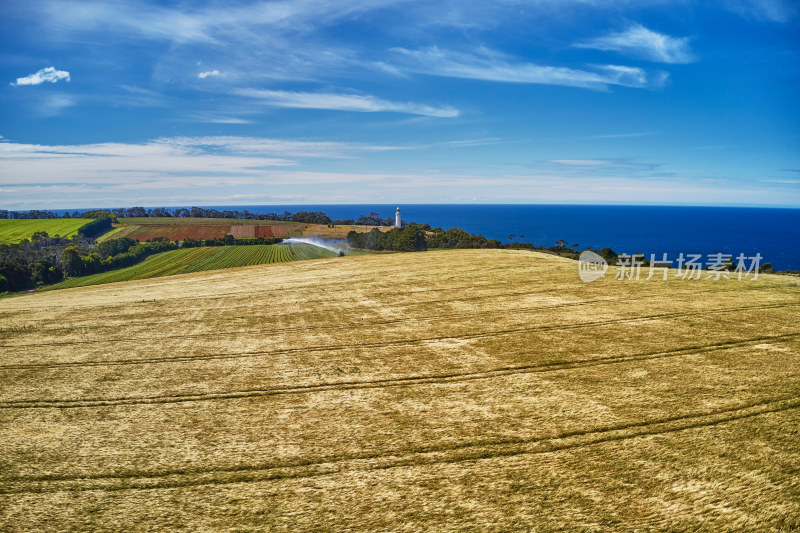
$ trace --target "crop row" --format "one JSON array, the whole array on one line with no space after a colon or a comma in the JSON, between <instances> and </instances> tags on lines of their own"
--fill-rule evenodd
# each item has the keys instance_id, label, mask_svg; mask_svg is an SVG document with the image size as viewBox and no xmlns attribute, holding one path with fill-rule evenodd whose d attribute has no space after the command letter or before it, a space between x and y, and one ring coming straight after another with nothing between
<instances>
[{"instance_id":1,"label":"crop row","mask_svg":"<svg viewBox=\"0 0 800 533\"><path fill-rule=\"evenodd\" d=\"M53 288L68 288L173 275L178 274L272 263L286 262L305 259L327 258L336 255L328 250L308 244L280 245L254 245L192 248L169 251L151 256L134 266L93 275L71 279L50 287Z\"/></svg>"},{"instance_id":2,"label":"crop row","mask_svg":"<svg viewBox=\"0 0 800 533\"><path fill-rule=\"evenodd\" d=\"M91 219L0 219L0 243L17 243L24 239L29 239L34 233L43 231L52 236L57 235L64 237L70 237L76 234L81 227L92 221Z\"/></svg>"}]
</instances>

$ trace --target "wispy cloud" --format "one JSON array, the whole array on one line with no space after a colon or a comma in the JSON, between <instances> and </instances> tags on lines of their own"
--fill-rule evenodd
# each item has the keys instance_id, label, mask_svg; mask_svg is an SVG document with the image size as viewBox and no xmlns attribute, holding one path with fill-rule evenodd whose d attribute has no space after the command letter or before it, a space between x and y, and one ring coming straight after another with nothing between
<instances>
[{"instance_id":1,"label":"wispy cloud","mask_svg":"<svg viewBox=\"0 0 800 533\"><path fill-rule=\"evenodd\" d=\"M39 145L0 141L0 182L5 185L48 184L57 179L58 183L82 183L94 186L125 179L135 183L142 183L148 180L167 180L178 177L259 177L269 168L297 166L302 159L337 158L350 158L359 153L402 149L391 146L321 141L310 141L231 136L211 137L165 137L142 143L107 143L76 145Z\"/></svg>"},{"instance_id":2,"label":"wispy cloud","mask_svg":"<svg viewBox=\"0 0 800 533\"><path fill-rule=\"evenodd\" d=\"M613 33L600 37L577 43L573 46L581 48L588 48L606 51L615 51L636 58L659 62L678 64L689 63L695 60L689 45L689 37L674 37L653 31L639 24L634 24L624 31Z\"/></svg>"},{"instance_id":3,"label":"wispy cloud","mask_svg":"<svg viewBox=\"0 0 800 533\"><path fill-rule=\"evenodd\" d=\"M253 89L240 89L233 92L236 94L256 99L265 105L272 107L335 110L361 112L394 112L435 117L444 118L450 118L459 116L459 111L451 107L437 107L411 102L395 102L379 99L373 96L367 95L281 91Z\"/></svg>"},{"instance_id":4,"label":"wispy cloud","mask_svg":"<svg viewBox=\"0 0 800 533\"><path fill-rule=\"evenodd\" d=\"M629 177L655 177L653 173L660 170L662 165L655 163L643 162L635 158L604 158L602 159L556 159L545 161L556 171L572 175L584 176L587 172L602 176L610 174L619 175L625 175ZM664 173L659 173L656 177L664 177Z\"/></svg>"},{"instance_id":5,"label":"wispy cloud","mask_svg":"<svg viewBox=\"0 0 800 533\"><path fill-rule=\"evenodd\" d=\"M206 117L206 118L198 121L219 124L238 124L236 125L252 124L254 121L245 119L233 117Z\"/></svg>"},{"instance_id":6,"label":"wispy cloud","mask_svg":"<svg viewBox=\"0 0 800 533\"><path fill-rule=\"evenodd\" d=\"M224 74L219 71L215 69L214 70L201 72L196 75L200 79L205 79L211 77L224 77Z\"/></svg>"},{"instance_id":7,"label":"wispy cloud","mask_svg":"<svg viewBox=\"0 0 800 533\"><path fill-rule=\"evenodd\" d=\"M138 107L163 107L168 105L168 97L161 93L156 91L136 86L123 84L119 86L124 92L122 93L116 93L108 92L102 96L114 104L112 105Z\"/></svg>"},{"instance_id":8,"label":"wispy cloud","mask_svg":"<svg viewBox=\"0 0 800 533\"><path fill-rule=\"evenodd\" d=\"M605 89L610 85L618 85L638 88L660 86L664 80L663 74L653 75L640 68L612 65L593 65L591 70L568 68L510 61L507 56L496 51L483 48L471 54L434 48L411 50L400 48L392 49L405 59L402 64L406 70L430 75L501 82L558 85L594 89Z\"/></svg>"},{"instance_id":9,"label":"wispy cloud","mask_svg":"<svg viewBox=\"0 0 800 533\"><path fill-rule=\"evenodd\" d=\"M60 115L64 110L77 104L77 99L71 95L57 94L49 95L40 102L36 107L39 114L48 117Z\"/></svg>"},{"instance_id":10,"label":"wispy cloud","mask_svg":"<svg viewBox=\"0 0 800 533\"><path fill-rule=\"evenodd\" d=\"M12 86L19 86L38 85L46 82L55 83L61 80L70 81L70 73L66 71L56 70L53 66L44 68L30 75L16 79L16 81L11 83Z\"/></svg>"},{"instance_id":11,"label":"wispy cloud","mask_svg":"<svg viewBox=\"0 0 800 533\"><path fill-rule=\"evenodd\" d=\"M797 13L797 5L795 1L791 0L724 0L723 3L728 9L746 18L782 23L785 23L794 18Z\"/></svg>"},{"instance_id":12,"label":"wispy cloud","mask_svg":"<svg viewBox=\"0 0 800 533\"><path fill-rule=\"evenodd\" d=\"M96 30L107 31L109 27L129 35L179 43L220 43L239 32L243 38L252 37L251 31L258 27L272 27L274 32L282 31L306 33L319 26L328 25L344 19L355 18L362 14L389 6L408 2L408 0L342 0L335 2L323 0L262 1L248 3L224 4L213 2L203 5L167 7L140 0L131 0L124 2L110 2L102 0L46 0L44 12L50 25L71 30ZM63 17L66 9L71 16Z\"/></svg>"},{"instance_id":13,"label":"wispy cloud","mask_svg":"<svg viewBox=\"0 0 800 533\"><path fill-rule=\"evenodd\" d=\"M51 208L56 197L60 206L165 205L238 203L245 199L254 203L364 203L415 202L422 194L432 202L456 202L475 197L494 202L619 203L685 203L687 198L713 198L715 203L762 203L785 204L798 201L797 190L791 178L768 189L757 183L742 182L733 187L728 180L670 178L652 173L654 166L634 159L561 159L545 162L551 169L514 174L478 171L428 170L385 172L320 171L299 166L303 158L347 157L362 152L392 150L398 147L321 141L310 141L229 136L221 137L169 137L141 143L109 143L78 145L34 145L0 141L0 180L5 208ZM495 139L466 139L453 142L466 145Z\"/></svg>"},{"instance_id":14,"label":"wispy cloud","mask_svg":"<svg viewBox=\"0 0 800 533\"><path fill-rule=\"evenodd\" d=\"M616 139L631 138L646 137L656 135L659 133L657 132L637 132L633 133L606 134L593 135L581 137L583 139L594 139L598 140L609 139Z\"/></svg>"},{"instance_id":15,"label":"wispy cloud","mask_svg":"<svg viewBox=\"0 0 800 533\"><path fill-rule=\"evenodd\" d=\"M155 140L151 144L163 145L198 153L210 150L236 154L260 154L277 155L283 157L312 158L337 158L350 157L352 153L361 152L395 150L404 148L394 146L326 141L310 141L238 136L206 136L202 137L168 137Z\"/></svg>"}]
</instances>

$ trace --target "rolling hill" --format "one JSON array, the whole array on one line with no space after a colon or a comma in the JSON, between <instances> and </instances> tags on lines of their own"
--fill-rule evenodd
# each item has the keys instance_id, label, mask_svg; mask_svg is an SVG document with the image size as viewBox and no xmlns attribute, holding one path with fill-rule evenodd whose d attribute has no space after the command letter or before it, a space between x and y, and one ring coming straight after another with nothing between
<instances>
[{"instance_id":1,"label":"rolling hill","mask_svg":"<svg viewBox=\"0 0 800 533\"><path fill-rule=\"evenodd\" d=\"M309 244L248 245L179 249L156 254L133 266L101 273L69 279L57 284L44 287L40 290L52 290L158 277L203 271L300 260L336 257L337 253Z\"/></svg>"},{"instance_id":2,"label":"rolling hill","mask_svg":"<svg viewBox=\"0 0 800 533\"><path fill-rule=\"evenodd\" d=\"M0 408L0 520L8 530L47 530L496 531L788 531L800 528L798 469L800 462L800 279L763 275L756 281L719 280L616 281L613 266L603 280L582 284L574 261L532 252L504 250L455 250L300 261L36 293L0 301L0 371L4 374Z\"/></svg>"}]
</instances>

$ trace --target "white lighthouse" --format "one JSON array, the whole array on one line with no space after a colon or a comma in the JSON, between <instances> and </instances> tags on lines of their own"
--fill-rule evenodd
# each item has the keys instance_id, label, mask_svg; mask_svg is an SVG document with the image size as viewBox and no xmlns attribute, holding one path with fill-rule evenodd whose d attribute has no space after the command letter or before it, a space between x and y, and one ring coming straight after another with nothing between
<instances>
[{"instance_id":1,"label":"white lighthouse","mask_svg":"<svg viewBox=\"0 0 800 533\"><path fill-rule=\"evenodd\" d=\"M400 228L401 226L401 215L399 205L396 210L395 217L395 227Z\"/></svg>"}]
</instances>

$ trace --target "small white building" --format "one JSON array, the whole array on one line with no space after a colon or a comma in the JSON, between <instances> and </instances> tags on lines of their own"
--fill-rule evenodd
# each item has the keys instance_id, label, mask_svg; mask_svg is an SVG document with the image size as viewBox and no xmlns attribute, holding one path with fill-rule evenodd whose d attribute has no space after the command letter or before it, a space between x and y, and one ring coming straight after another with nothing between
<instances>
[{"instance_id":1,"label":"small white building","mask_svg":"<svg viewBox=\"0 0 800 533\"><path fill-rule=\"evenodd\" d=\"M400 228L401 226L401 215L399 205L396 210L395 217L395 227Z\"/></svg>"}]
</instances>

